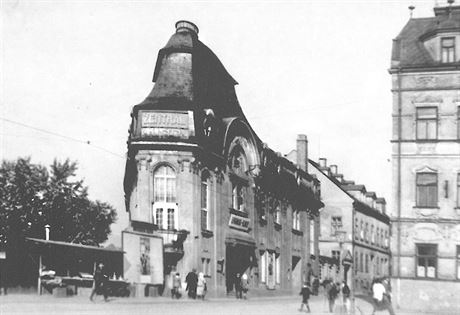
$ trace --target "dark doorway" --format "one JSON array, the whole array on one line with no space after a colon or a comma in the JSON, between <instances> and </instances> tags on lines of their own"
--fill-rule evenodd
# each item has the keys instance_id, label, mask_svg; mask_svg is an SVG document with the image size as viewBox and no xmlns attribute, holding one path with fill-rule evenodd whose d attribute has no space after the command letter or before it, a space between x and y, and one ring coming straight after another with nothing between
<instances>
[{"instance_id":1,"label":"dark doorway","mask_svg":"<svg viewBox=\"0 0 460 315\"><path fill-rule=\"evenodd\" d=\"M226 266L225 268L227 293L233 292L237 273L241 275L246 272L249 276L248 270L251 266L251 264L255 257L254 252L254 248L252 247L240 245L226 245Z\"/></svg>"}]
</instances>

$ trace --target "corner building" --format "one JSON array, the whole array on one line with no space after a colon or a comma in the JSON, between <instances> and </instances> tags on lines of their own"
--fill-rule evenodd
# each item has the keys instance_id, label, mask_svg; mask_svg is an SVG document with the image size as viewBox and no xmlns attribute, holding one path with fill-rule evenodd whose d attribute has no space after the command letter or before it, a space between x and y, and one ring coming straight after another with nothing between
<instances>
[{"instance_id":1,"label":"corner building","mask_svg":"<svg viewBox=\"0 0 460 315\"><path fill-rule=\"evenodd\" d=\"M390 72L392 77L393 109L392 165L393 169L392 206L392 233L391 245L393 286L394 296L398 305L426 310L460 309L458 294L460 290L460 6L454 3L448 6L435 7L433 17L411 18L394 40Z\"/></svg>"},{"instance_id":2,"label":"corner building","mask_svg":"<svg viewBox=\"0 0 460 315\"><path fill-rule=\"evenodd\" d=\"M192 23L180 20L176 25L176 32L159 52L153 78L154 88L142 103L133 107L124 184L127 210L130 216L130 225L123 233L123 249L126 253L125 276L134 283L139 292L148 292L150 287L157 289L159 293L168 294L171 283L171 273L179 272L182 280L194 268L206 276L209 294L219 296L234 292L235 275L245 273L249 276L250 293L261 295L291 293L300 289L301 283L308 273L310 242L309 220L314 219L321 207L319 182L306 172L308 158L306 143L301 152L303 163L297 166L269 148L258 138L245 117L237 99L234 87L236 83L213 52L198 39L198 28Z\"/></svg>"}]
</instances>

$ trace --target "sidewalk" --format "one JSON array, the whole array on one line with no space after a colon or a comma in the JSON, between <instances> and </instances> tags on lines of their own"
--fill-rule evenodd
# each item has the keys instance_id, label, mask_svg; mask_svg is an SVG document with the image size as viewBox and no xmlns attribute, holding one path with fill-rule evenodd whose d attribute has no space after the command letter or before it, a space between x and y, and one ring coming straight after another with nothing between
<instances>
[{"instance_id":1,"label":"sidewalk","mask_svg":"<svg viewBox=\"0 0 460 315\"><path fill-rule=\"evenodd\" d=\"M95 303L90 302L88 297L83 296L63 297L59 298L51 295L21 294L10 294L6 296L0 296L0 315L2 309L9 310L8 314L20 314L26 310L34 310L39 314L55 314L51 311L57 312L64 310L66 315L68 309L79 309L75 314L98 314L102 311L107 311L107 314L137 314L138 309L140 313L150 314L150 310L164 310L163 314L175 314L179 305L181 310L188 310L190 314L265 314L304 314L297 311L301 303L301 297L292 295L263 297L250 297L246 300L238 300L232 296L217 298L206 298L205 301L182 298L178 300L164 297L126 298L111 297L108 303L104 302L102 297L98 296ZM321 295L311 297L310 303L311 314L330 314L327 300ZM359 298L355 299L355 315L372 315L372 305ZM432 313L413 310L394 310L397 315L408 314L412 315L417 314L458 315L458 312L450 311ZM333 314L346 314L341 298L337 298ZM376 312L376 315L383 314L388 314L388 312ZM250 313L245 313L245 309Z\"/></svg>"}]
</instances>

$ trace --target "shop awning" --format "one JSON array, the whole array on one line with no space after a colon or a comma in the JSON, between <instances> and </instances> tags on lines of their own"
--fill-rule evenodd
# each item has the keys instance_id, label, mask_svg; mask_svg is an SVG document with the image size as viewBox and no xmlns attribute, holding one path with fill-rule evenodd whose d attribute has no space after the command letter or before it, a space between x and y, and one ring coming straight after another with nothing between
<instances>
[{"instance_id":1,"label":"shop awning","mask_svg":"<svg viewBox=\"0 0 460 315\"><path fill-rule=\"evenodd\" d=\"M256 247L256 243L253 237L247 233L231 229L232 230L228 231L225 239L225 243L228 245L234 246L239 245L243 246Z\"/></svg>"}]
</instances>

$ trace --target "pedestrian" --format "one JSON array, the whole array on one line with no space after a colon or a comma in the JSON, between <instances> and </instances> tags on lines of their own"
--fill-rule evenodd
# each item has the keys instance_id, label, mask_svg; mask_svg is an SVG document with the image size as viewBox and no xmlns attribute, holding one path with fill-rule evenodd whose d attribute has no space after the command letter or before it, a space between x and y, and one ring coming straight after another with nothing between
<instances>
[{"instance_id":1,"label":"pedestrian","mask_svg":"<svg viewBox=\"0 0 460 315\"><path fill-rule=\"evenodd\" d=\"M326 289L329 306L329 312L332 313L333 313L334 309L335 301L339 292L338 288L337 290L337 285L331 281L326 285Z\"/></svg>"},{"instance_id":2,"label":"pedestrian","mask_svg":"<svg viewBox=\"0 0 460 315\"><path fill-rule=\"evenodd\" d=\"M350 293L351 293L350 289L345 281L343 281L342 291L343 301L344 306L347 314L350 314Z\"/></svg>"},{"instance_id":3,"label":"pedestrian","mask_svg":"<svg viewBox=\"0 0 460 315\"><path fill-rule=\"evenodd\" d=\"M312 289L312 295L313 295L317 296L319 292L320 281L319 281L318 277L314 277Z\"/></svg>"},{"instance_id":4,"label":"pedestrian","mask_svg":"<svg viewBox=\"0 0 460 315\"><path fill-rule=\"evenodd\" d=\"M204 300L207 288L206 280L203 272L200 272L198 275L197 288L197 297L202 299L203 300Z\"/></svg>"},{"instance_id":5,"label":"pedestrian","mask_svg":"<svg viewBox=\"0 0 460 315\"><path fill-rule=\"evenodd\" d=\"M393 309L391 301L391 289L390 284L387 278L380 279L375 279L372 286L373 300L373 310L372 315L378 310L388 310L390 315L395 315L394 309Z\"/></svg>"},{"instance_id":6,"label":"pedestrian","mask_svg":"<svg viewBox=\"0 0 460 315\"><path fill-rule=\"evenodd\" d=\"M241 277L240 273L236 273L235 278L235 291L236 297L237 299L241 299L242 297Z\"/></svg>"},{"instance_id":7,"label":"pedestrian","mask_svg":"<svg viewBox=\"0 0 460 315\"><path fill-rule=\"evenodd\" d=\"M241 275L241 285L242 297L243 299L247 299L247 295L249 288L248 277L246 273L243 273L242 277Z\"/></svg>"},{"instance_id":8,"label":"pedestrian","mask_svg":"<svg viewBox=\"0 0 460 315\"><path fill-rule=\"evenodd\" d=\"M173 277L172 284L172 288L171 293L173 300L174 298L179 299L181 296L180 290L181 284L181 280L179 271L178 273L177 271Z\"/></svg>"},{"instance_id":9,"label":"pedestrian","mask_svg":"<svg viewBox=\"0 0 460 315\"><path fill-rule=\"evenodd\" d=\"M304 283L306 281L310 287L311 284L311 281L312 277L315 277L312 266L311 267L311 263L307 263L306 274L306 279L304 279Z\"/></svg>"},{"instance_id":10,"label":"pedestrian","mask_svg":"<svg viewBox=\"0 0 460 315\"><path fill-rule=\"evenodd\" d=\"M308 302L310 297L311 291L309 286L307 282L304 282L304 283L300 292L299 295L302 295L302 300L301 305L299 309L299 311L303 311L303 307L305 306L306 310L306 312L310 313L310 309L309 304Z\"/></svg>"},{"instance_id":11,"label":"pedestrian","mask_svg":"<svg viewBox=\"0 0 460 315\"><path fill-rule=\"evenodd\" d=\"M194 268L193 267L192 271L187 274L186 279L187 286L186 289L188 292L188 297L191 298L196 299L196 293L197 287L198 277L196 273L196 269Z\"/></svg>"},{"instance_id":12,"label":"pedestrian","mask_svg":"<svg viewBox=\"0 0 460 315\"><path fill-rule=\"evenodd\" d=\"M96 269L93 276L93 288L90 296L90 300L93 301L94 294L95 295L103 295L104 297L104 301L107 302L108 300L107 287L107 283L108 277L105 270L104 265L101 261L96 268Z\"/></svg>"}]
</instances>

